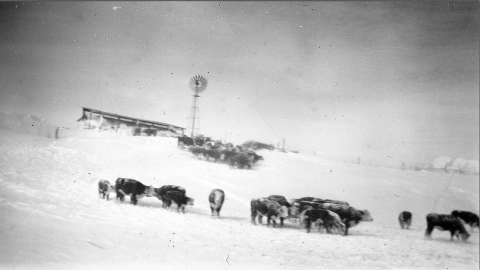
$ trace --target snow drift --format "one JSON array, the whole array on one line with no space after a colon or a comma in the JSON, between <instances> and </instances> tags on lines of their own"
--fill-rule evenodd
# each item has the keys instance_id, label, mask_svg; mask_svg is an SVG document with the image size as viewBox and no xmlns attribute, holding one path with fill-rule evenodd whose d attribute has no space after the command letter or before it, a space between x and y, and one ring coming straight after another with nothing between
<instances>
[{"instance_id":1,"label":"snow drift","mask_svg":"<svg viewBox=\"0 0 480 270\"><path fill-rule=\"evenodd\" d=\"M266 158L251 170L230 169L228 165L199 160L189 153L178 149L174 138L156 137L135 137L106 132L82 131L71 137L57 140L44 139L4 129L0 130L0 184L0 231L3 244L0 248L0 267L22 269L86 269L130 268L221 269L231 268L244 269L382 269L387 268L478 269L479 259L478 228L473 232L468 242L450 241L450 233L434 230L431 240L424 238L426 224L425 217L429 212L448 213L455 209L479 212L479 176L453 173L444 174L421 171L406 171L341 163L297 154L264 150L257 152ZM303 227L287 221L283 228L268 228L264 225L253 226L250 221L250 199L274 194L294 198L309 196L347 201L356 208L369 210L374 220L351 228L348 236L320 233L314 230L308 235ZM187 208L185 215L162 209L160 200L153 198L142 198L137 206L99 198L96 185L100 179L106 179L113 183L117 177L129 177L157 187L168 184L179 185L186 188L188 196L195 199L195 205ZM208 202L208 195L213 188L222 188L226 195L221 219L212 219ZM413 223L410 230L401 230L396 216L404 209L413 213Z\"/></svg>"}]
</instances>

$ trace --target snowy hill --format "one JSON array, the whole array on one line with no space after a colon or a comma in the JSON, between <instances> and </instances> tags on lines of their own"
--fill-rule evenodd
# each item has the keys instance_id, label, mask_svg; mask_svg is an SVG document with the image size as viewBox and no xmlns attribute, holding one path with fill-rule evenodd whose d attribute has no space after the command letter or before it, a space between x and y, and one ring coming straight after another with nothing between
<instances>
[{"instance_id":1,"label":"snowy hill","mask_svg":"<svg viewBox=\"0 0 480 270\"><path fill-rule=\"evenodd\" d=\"M357 269L388 268L479 269L479 245L478 228L474 231L468 242L450 241L450 233L433 230L432 239L424 239L425 217L429 212L448 213L455 209L479 212L479 175L406 171L394 169L369 167L330 161L298 154L264 150L257 152L266 159L251 170L230 169L227 165L200 160L177 148L175 138L124 136L109 132L82 131L66 139L55 140L20 134L10 129L0 128L0 231L3 244L0 248L0 268L33 269L73 268L88 269L130 268L221 269L232 268L255 269ZM301 226L288 222L282 229L250 224L250 199L274 194L294 198L309 196L347 201L356 208L370 210L374 221L351 228L349 236L331 235L314 231L308 235ZM195 198L195 205L188 207L185 215L162 209L160 200L153 198L142 198L137 206L100 199L97 192L97 184L100 179L106 179L113 183L117 177L128 177L156 187L171 184L186 187L188 197ZM225 190L226 198L221 219L211 219L207 197L213 187ZM413 212L413 224L410 230L400 230L396 216L404 209Z\"/></svg>"}]
</instances>

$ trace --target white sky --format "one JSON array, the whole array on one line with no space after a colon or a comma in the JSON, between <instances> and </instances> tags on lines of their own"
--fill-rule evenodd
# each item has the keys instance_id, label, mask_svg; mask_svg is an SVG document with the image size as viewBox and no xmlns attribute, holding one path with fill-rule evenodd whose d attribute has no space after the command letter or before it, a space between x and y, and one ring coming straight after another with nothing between
<instances>
[{"instance_id":1,"label":"white sky","mask_svg":"<svg viewBox=\"0 0 480 270\"><path fill-rule=\"evenodd\" d=\"M419 161L440 155L479 159L479 1L467 2L157 2L1 2L0 7L0 108L5 111L33 114L46 119L53 124L71 127L80 116L82 106L130 116L188 127L192 98L188 83L193 76L201 75L209 79L208 88L200 97L200 133L239 144L250 139L276 144L285 138L287 148L321 156L349 159L359 157L375 160Z\"/></svg>"}]
</instances>

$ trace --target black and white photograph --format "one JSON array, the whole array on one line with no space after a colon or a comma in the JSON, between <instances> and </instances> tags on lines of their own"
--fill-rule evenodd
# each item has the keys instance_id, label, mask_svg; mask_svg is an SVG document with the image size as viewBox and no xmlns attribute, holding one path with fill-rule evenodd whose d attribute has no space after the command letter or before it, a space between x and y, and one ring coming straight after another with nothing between
<instances>
[{"instance_id":1,"label":"black and white photograph","mask_svg":"<svg viewBox=\"0 0 480 270\"><path fill-rule=\"evenodd\" d=\"M479 269L479 242L480 182L479 172L480 110L479 99L480 1L9 1L0 1L0 269L395 269Z\"/></svg>"}]
</instances>

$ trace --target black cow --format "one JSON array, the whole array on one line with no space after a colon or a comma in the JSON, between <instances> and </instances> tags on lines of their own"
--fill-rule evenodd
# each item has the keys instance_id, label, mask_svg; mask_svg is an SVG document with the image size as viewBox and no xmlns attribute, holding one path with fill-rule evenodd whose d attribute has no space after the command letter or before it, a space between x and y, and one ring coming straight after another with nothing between
<instances>
[{"instance_id":1,"label":"black cow","mask_svg":"<svg viewBox=\"0 0 480 270\"><path fill-rule=\"evenodd\" d=\"M270 200L274 201L278 203L282 206L283 206L287 207L288 211L288 216L290 217L290 209L292 205L290 204L284 196L278 195L271 195L267 197ZM285 217L280 217L280 225L282 226L284 225L284 221Z\"/></svg>"},{"instance_id":2,"label":"black cow","mask_svg":"<svg viewBox=\"0 0 480 270\"><path fill-rule=\"evenodd\" d=\"M189 147L188 151L189 151L197 157L200 158L199 155L201 155L205 157L206 157L206 153L207 149L204 148L199 146L193 146Z\"/></svg>"},{"instance_id":3,"label":"black cow","mask_svg":"<svg viewBox=\"0 0 480 270\"><path fill-rule=\"evenodd\" d=\"M341 205L335 204L326 203L322 204L322 209L329 210L338 214L340 218L345 225L345 235L348 235L348 229L357 225L362 221L370 222L374 220L373 219L370 214L369 210L359 210L355 208L350 206Z\"/></svg>"},{"instance_id":4,"label":"black cow","mask_svg":"<svg viewBox=\"0 0 480 270\"><path fill-rule=\"evenodd\" d=\"M225 198L225 194L223 190L219 189L213 189L209 195L209 201L212 214L212 217L216 216L215 215L215 213L217 217L220 218L220 212L224 202Z\"/></svg>"},{"instance_id":5,"label":"black cow","mask_svg":"<svg viewBox=\"0 0 480 270\"><path fill-rule=\"evenodd\" d=\"M208 142L212 140L210 139L212 138L208 137L199 136L194 139L195 143L196 144L194 145L203 146Z\"/></svg>"},{"instance_id":6,"label":"black cow","mask_svg":"<svg viewBox=\"0 0 480 270\"><path fill-rule=\"evenodd\" d=\"M218 151L214 149L205 149L204 154L203 152L204 157L208 160L209 158L213 158L216 163L220 158L221 156L221 153Z\"/></svg>"},{"instance_id":7,"label":"black cow","mask_svg":"<svg viewBox=\"0 0 480 270\"><path fill-rule=\"evenodd\" d=\"M177 206L177 212L181 211L180 210L180 208L185 215L185 209L186 205L193 205L195 200L191 198L186 196L184 192L178 191L167 191L165 197L169 209L173 201Z\"/></svg>"},{"instance_id":8,"label":"black cow","mask_svg":"<svg viewBox=\"0 0 480 270\"><path fill-rule=\"evenodd\" d=\"M185 195L186 195L186 191L185 188L179 186L171 185L165 185L157 189L156 187L154 190L154 196L161 200L163 204L162 205L163 208L167 208L171 206L170 205L169 203L172 201L166 199L166 193L169 191L177 191L181 192Z\"/></svg>"},{"instance_id":9,"label":"black cow","mask_svg":"<svg viewBox=\"0 0 480 270\"><path fill-rule=\"evenodd\" d=\"M187 146L191 146L195 144L193 139L185 135L184 135L181 137L176 138L178 139L178 146L183 145Z\"/></svg>"},{"instance_id":10,"label":"black cow","mask_svg":"<svg viewBox=\"0 0 480 270\"><path fill-rule=\"evenodd\" d=\"M462 221L467 224L471 227L471 231L473 232L473 228L476 227L478 228L479 226L479 216L476 214L471 212L465 211L461 211L455 210L450 214L458 218Z\"/></svg>"},{"instance_id":11,"label":"black cow","mask_svg":"<svg viewBox=\"0 0 480 270\"><path fill-rule=\"evenodd\" d=\"M107 180L101 179L98 184L98 188L99 196L102 195L103 195L103 199L107 199L108 202L109 198L109 194L115 190L114 186L110 184L111 183Z\"/></svg>"},{"instance_id":12,"label":"black cow","mask_svg":"<svg viewBox=\"0 0 480 270\"><path fill-rule=\"evenodd\" d=\"M304 215L305 217L307 233L310 232L311 227L311 223L318 222L323 224L319 224L319 231L323 225L329 234L333 228L343 233L346 227L341 221L339 215L329 210L321 209L310 209L305 211Z\"/></svg>"},{"instance_id":13,"label":"black cow","mask_svg":"<svg viewBox=\"0 0 480 270\"><path fill-rule=\"evenodd\" d=\"M154 195L154 190L153 186L146 186L140 182L136 180L124 178L118 178L116 181L115 189L117 197L120 201L124 202L124 196L127 195L131 197L131 203L136 205L139 199L145 196L149 197Z\"/></svg>"},{"instance_id":14,"label":"black cow","mask_svg":"<svg viewBox=\"0 0 480 270\"><path fill-rule=\"evenodd\" d=\"M239 153L235 150L236 151L225 149L221 149L220 151L221 157L220 159L225 162L229 162L231 157Z\"/></svg>"},{"instance_id":15,"label":"black cow","mask_svg":"<svg viewBox=\"0 0 480 270\"><path fill-rule=\"evenodd\" d=\"M456 217L452 215L447 215L441 214L431 213L426 216L427 223L427 227L425 235L426 237L431 238L431 234L434 228L442 231L446 230L451 232L451 241L453 241L453 237L456 235L458 239L462 238L463 241L467 241L470 235L466 230L460 220Z\"/></svg>"},{"instance_id":16,"label":"black cow","mask_svg":"<svg viewBox=\"0 0 480 270\"><path fill-rule=\"evenodd\" d=\"M252 162L248 154L241 152L237 154L230 157L229 156L228 162L230 166L230 168L233 168L236 164L239 169L244 169L242 168L246 167L250 170L252 166Z\"/></svg>"},{"instance_id":17,"label":"black cow","mask_svg":"<svg viewBox=\"0 0 480 270\"><path fill-rule=\"evenodd\" d=\"M412 221L412 213L408 211L405 211L401 212L398 218L400 225L401 229L409 229L410 226Z\"/></svg>"},{"instance_id":18,"label":"black cow","mask_svg":"<svg viewBox=\"0 0 480 270\"><path fill-rule=\"evenodd\" d=\"M259 199L251 199L251 217L252 223L256 225L255 219L258 215L258 222L262 225L262 217L265 216L267 217L267 228L270 224L271 220L275 229L276 221L279 217L287 217L287 210L285 206L282 206L276 202L270 200L266 198L261 198Z\"/></svg>"}]
</instances>

